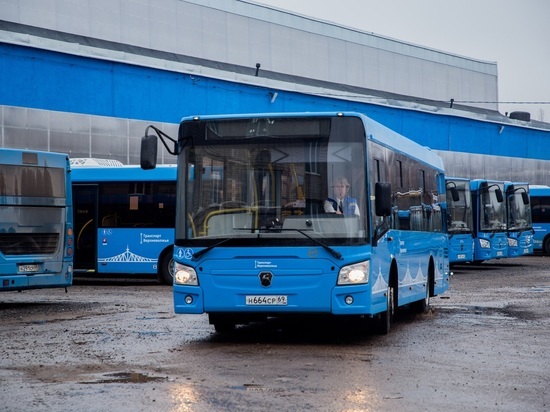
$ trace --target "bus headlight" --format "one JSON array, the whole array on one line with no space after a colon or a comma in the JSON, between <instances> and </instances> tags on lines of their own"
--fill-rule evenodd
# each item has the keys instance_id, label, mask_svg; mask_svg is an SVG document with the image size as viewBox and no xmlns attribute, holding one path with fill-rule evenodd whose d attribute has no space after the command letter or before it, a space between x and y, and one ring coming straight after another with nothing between
<instances>
[{"instance_id":1,"label":"bus headlight","mask_svg":"<svg viewBox=\"0 0 550 412\"><path fill-rule=\"evenodd\" d=\"M174 267L174 283L184 285L198 285L198 280L196 272L193 268L175 262Z\"/></svg>"},{"instance_id":2,"label":"bus headlight","mask_svg":"<svg viewBox=\"0 0 550 412\"><path fill-rule=\"evenodd\" d=\"M337 283L339 285L362 284L368 283L369 277L370 261L363 262L343 267L340 270Z\"/></svg>"},{"instance_id":3,"label":"bus headlight","mask_svg":"<svg viewBox=\"0 0 550 412\"><path fill-rule=\"evenodd\" d=\"M513 238L508 238L508 246L511 247L516 247L518 246L518 242L517 239Z\"/></svg>"},{"instance_id":4,"label":"bus headlight","mask_svg":"<svg viewBox=\"0 0 550 412\"><path fill-rule=\"evenodd\" d=\"M490 248L490 241L485 239L480 239L480 247L486 249Z\"/></svg>"}]
</instances>

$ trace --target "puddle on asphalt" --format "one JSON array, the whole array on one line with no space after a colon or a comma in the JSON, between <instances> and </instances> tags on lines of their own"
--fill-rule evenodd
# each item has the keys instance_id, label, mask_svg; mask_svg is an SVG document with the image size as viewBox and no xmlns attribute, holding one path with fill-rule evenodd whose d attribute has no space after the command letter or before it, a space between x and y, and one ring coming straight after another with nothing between
<instances>
[{"instance_id":1,"label":"puddle on asphalt","mask_svg":"<svg viewBox=\"0 0 550 412\"><path fill-rule=\"evenodd\" d=\"M96 380L79 382L79 383L84 384L94 384L117 383L144 383L160 381L165 381L169 378L165 377L161 377L149 376L141 373L127 372L120 372L118 373L114 373L106 374L101 378Z\"/></svg>"},{"instance_id":2,"label":"puddle on asphalt","mask_svg":"<svg viewBox=\"0 0 550 412\"><path fill-rule=\"evenodd\" d=\"M233 389L246 391L251 392L285 392L285 389L281 388L273 388L265 387L261 385L251 384L245 384L241 386L232 386L229 388Z\"/></svg>"}]
</instances>

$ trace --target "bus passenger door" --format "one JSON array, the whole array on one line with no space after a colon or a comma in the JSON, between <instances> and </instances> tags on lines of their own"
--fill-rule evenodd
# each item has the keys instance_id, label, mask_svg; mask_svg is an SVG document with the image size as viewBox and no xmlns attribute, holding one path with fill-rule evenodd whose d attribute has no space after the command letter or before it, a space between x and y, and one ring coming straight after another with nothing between
<instances>
[{"instance_id":1,"label":"bus passenger door","mask_svg":"<svg viewBox=\"0 0 550 412\"><path fill-rule=\"evenodd\" d=\"M74 184L72 189L73 193L74 225L76 240L74 259L74 269L78 272L97 272L96 264L97 258L96 254L97 234L97 215L98 185Z\"/></svg>"}]
</instances>

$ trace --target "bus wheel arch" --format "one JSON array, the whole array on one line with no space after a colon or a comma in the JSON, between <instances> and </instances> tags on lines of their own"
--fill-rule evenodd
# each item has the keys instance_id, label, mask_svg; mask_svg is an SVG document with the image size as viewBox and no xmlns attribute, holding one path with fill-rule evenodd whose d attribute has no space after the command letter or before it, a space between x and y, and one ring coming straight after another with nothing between
<instances>
[{"instance_id":1,"label":"bus wheel arch","mask_svg":"<svg viewBox=\"0 0 550 412\"><path fill-rule=\"evenodd\" d=\"M542 251L544 255L550 255L550 235L549 235L545 237L543 241L543 246Z\"/></svg>"},{"instance_id":2,"label":"bus wheel arch","mask_svg":"<svg viewBox=\"0 0 550 412\"><path fill-rule=\"evenodd\" d=\"M434 261L432 256L430 259L428 266L428 270L425 287L425 294L423 298L415 302L411 305L414 312L420 314L427 313L429 309L430 303L430 297L435 296L435 266Z\"/></svg>"},{"instance_id":3,"label":"bus wheel arch","mask_svg":"<svg viewBox=\"0 0 550 412\"><path fill-rule=\"evenodd\" d=\"M158 262L158 268L157 270L158 274L158 278L161 283L169 284L173 284L173 246L170 246L163 250L159 257Z\"/></svg>"},{"instance_id":4,"label":"bus wheel arch","mask_svg":"<svg viewBox=\"0 0 550 412\"><path fill-rule=\"evenodd\" d=\"M388 334L391 328L391 324L393 323L395 313L397 306L398 292L397 294L398 278L398 274L396 261L393 260L391 265L389 277L387 290L385 295L387 300L387 309L376 317L376 328L378 333L384 335Z\"/></svg>"}]
</instances>

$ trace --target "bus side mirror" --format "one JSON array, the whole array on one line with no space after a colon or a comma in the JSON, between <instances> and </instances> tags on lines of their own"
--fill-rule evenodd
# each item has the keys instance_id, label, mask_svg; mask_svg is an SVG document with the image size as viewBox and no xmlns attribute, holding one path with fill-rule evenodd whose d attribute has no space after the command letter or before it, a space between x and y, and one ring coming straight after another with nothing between
<instances>
[{"instance_id":1,"label":"bus side mirror","mask_svg":"<svg viewBox=\"0 0 550 412\"><path fill-rule=\"evenodd\" d=\"M496 190L495 188L495 195L498 203L502 203L504 201L503 194L501 189L497 188Z\"/></svg>"},{"instance_id":2,"label":"bus side mirror","mask_svg":"<svg viewBox=\"0 0 550 412\"><path fill-rule=\"evenodd\" d=\"M390 216L392 212L391 191L391 183L386 183L379 182L375 184L375 212L377 216Z\"/></svg>"},{"instance_id":3,"label":"bus side mirror","mask_svg":"<svg viewBox=\"0 0 550 412\"><path fill-rule=\"evenodd\" d=\"M460 199L459 192L457 188L455 187L450 187L451 195L453 202L458 202Z\"/></svg>"},{"instance_id":4,"label":"bus side mirror","mask_svg":"<svg viewBox=\"0 0 550 412\"><path fill-rule=\"evenodd\" d=\"M153 169L156 167L157 153L158 144L157 140L158 140L157 136L153 135L145 135L141 140L141 145L140 164L142 169L147 170Z\"/></svg>"},{"instance_id":5,"label":"bus side mirror","mask_svg":"<svg viewBox=\"0 0 550 412\"><path fill-rule=\"evenodd\" d=\"M529 195L525 192L521 192L522 200L524 205L528 205L530 202Z\"/></svg>"}]
</instances>

